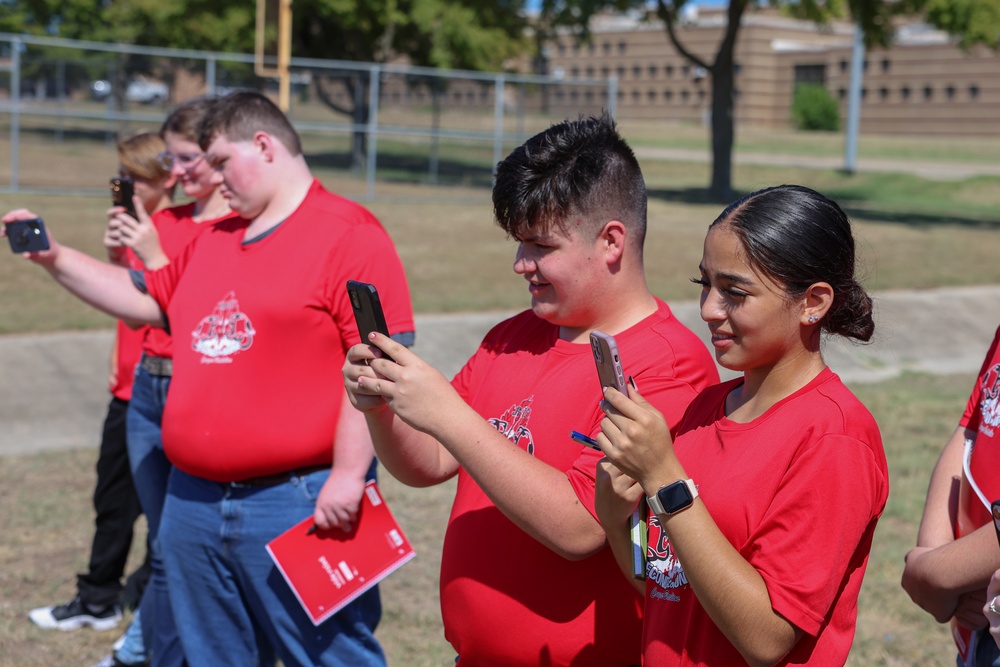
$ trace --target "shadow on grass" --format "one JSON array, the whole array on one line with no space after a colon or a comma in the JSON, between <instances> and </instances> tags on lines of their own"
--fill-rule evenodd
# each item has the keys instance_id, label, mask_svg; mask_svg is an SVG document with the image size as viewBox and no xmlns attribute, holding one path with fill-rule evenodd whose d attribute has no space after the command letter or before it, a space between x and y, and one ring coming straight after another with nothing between
<instances>
[{"instance_id":1,"label":"shadow on grass","mask_svg":"<svg viewBox=\"0 0 1000 667\"><path fill-rule=\"evenodd\" d=\"M377 161L377 172L380 181L417 184L430 182L431 178L429 159L425 156L413 154L379 153ZM437 165L436 184L441 185L492 188L492 167L454 159L440 158ZM348 153L336 152L310 153L305 157L312 168L352 171L351 157Z\"/></svg>"},{"instance_id":2,"label":"shadow on grass","mask_svg":"<svg viewBox=\"0 0 1000 667\"><path fill-rule=\"evenodd\" d=\"M886 223L905 225L917 228L923 228L935 226L949 226L984 229L1000 228L1000 218L987 216L989 214L921 212L901 210L886 210L885 204L869 205L864 199L858 200L843 196L834 189L829 189L823 192L839 203L850 217ZM707 188L688 187L673 189L655 188L648 190L648 199L678 204L701 205L717 205L720 214L728 204L715 201L709 197ZM731 202L743 196L749 192L736 190L733 194Z\"/></svg>"}]
</instances>

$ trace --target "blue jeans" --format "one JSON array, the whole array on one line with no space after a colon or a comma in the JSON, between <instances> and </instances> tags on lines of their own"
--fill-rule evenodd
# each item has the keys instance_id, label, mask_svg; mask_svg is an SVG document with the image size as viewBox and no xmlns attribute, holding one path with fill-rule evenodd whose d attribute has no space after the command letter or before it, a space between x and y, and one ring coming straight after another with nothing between
<instances>
[{"instance_id":1,"label":"blue jeans","mask_svg":"<svg viewBox=\"0 0 1000 667\"><path fill-rule=\"evenodd\" d=\"M114 657L126 665L143 665L149 656L145 648L141 618L141 612L137 610L125 633L117 643L114 652Z\"/></svg>"},{"instance_id":2,"label":"blue jeans","mask_svg":"<svg viewBox=\"0 0 1000 667\"><path fill-rule=\"evenodd\" d=\"M161 525L161 537L174 612L187 659L193 667L273 665L277 656L287 667L319 665L334 667L384 667L384 654L373 634L382 613L378 587L374 587L320 625L315 627L266 552L266 543L313 513L317 496L330 472L320 471L290 478L287 482L264 488L217 483L176 470L171 477Z\"/></svg>"},{"instance_id":3,"label":"blue jeans","mask_svg":"<svg viewBox=\"0 0 1000 667\"><path fill-rule=\"evenodd\" d=\"M163 451L161 423L171 377L152 375L139 365L136 370L131 399L127 415L127 444L132 475L141 506L147 518L151 552L151 575L140 605L144 641L154 667L176 667L185 664L171 609L162 556L162 544L159 533L168 479L173 468Z\"/></svg>"},{"instance_id":4,"label":"blue jeans","mask_svg":"<svg viewBox=\"0 0 1000 667\"><path fill-rule=\"evenodd\" d=\"M977 667L1000 667L1000 652L992 636L989 632L989 627L974 633L971 648L975 656L974 660L968 663ZM960 654L956 660L957 667L963 667Z\"/></svg>"}]
</instances>

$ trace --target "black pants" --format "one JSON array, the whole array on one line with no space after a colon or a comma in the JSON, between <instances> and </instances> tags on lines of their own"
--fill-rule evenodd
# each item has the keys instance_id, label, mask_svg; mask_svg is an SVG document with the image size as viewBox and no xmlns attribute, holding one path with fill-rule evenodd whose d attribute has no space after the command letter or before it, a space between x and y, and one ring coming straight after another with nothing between
<instances>
[{"instance_id":1,"label":"black pants","mask_svg":"<svg viewBox=\"0 0 1000 667\"><path fill-rule=\"evenodd\" d=\"M112 397L104 423L97 466L97 481L92 502L96 511L95 528L87 574L78 574L77 587L83 602L94 607L104 607L119 603L122 591L122 577L133 538L134 524L141 512L131 473L126 444L126 414L128 402Z\"/></svg>"}]
</instances>

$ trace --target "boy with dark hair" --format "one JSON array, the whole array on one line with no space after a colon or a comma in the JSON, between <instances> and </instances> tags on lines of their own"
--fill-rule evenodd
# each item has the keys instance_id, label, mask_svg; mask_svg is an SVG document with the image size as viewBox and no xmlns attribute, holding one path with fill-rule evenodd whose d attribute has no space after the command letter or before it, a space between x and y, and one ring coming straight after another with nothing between
<instances>
[{"instance_id":1,"label":"boy with dark hair","mask_svg":"<svg viewBox=\"0 0 1000 667\"><path fill-rule=\"evenodd\" d=\"M602 454L569 439L572 429L592 435L599 431L601 390L588 341L594 329L615 335L626 372L675 424L697 391L719 380L715 365L702 342L672 316L669 307L647 290L641 247L646 223L645 189L638 163L608 116L559 123L529 140L498 165L493 205L498 223L519 242L514 270L527 279L532 308L496 326L451 383L407 349L378 334L349 351L345 375L353 404L364 412L379 458L391 473L408 485L429 486L458 475L457 493L445 539L441 576L441 603L446 636L458 653L458 665L610 667L640 663L642 599L626 580L614 577L617 566L594 514L595 467Z\"/></svg>"},{"instance_id":2,"label":"boy with dark hair","mask_svg":"<svg viewBox=\"0 0 1000 667\"><path fill-rule=\"evenodd\" d=\"M370 211L325 190L312 176L303 155L271 131L282 114L270 101L257 93L237 93L223 100L220 109L258 108L260 129L238 138L219 131L207 134L203 149L217 186L241 218L216 225L165 267L142 274L145 293L135 289L128 274L53 242L51 250L29 256L78 297L114 315L162 325L164 312L174 335L189 342L174 349L172 382L163 419L163 446L175 469L170 478L160 531L172 607L187 661L192 667L283 663L353 667L385 664L384 655L373 633L382 612L377 589L371 590L315 628L267 555L265 543L311 515L320 529L349 529L356 520L366 481L374 474L373 452L360 415L347 404L339 374L348 348L360 341L345 286L348 279L372 280L382 290L388 326L405 345L412 342L413 323L404 271L391 240ZM4 222L35 216L21 209L4 215Z\"/></svg>"}]
</instances>

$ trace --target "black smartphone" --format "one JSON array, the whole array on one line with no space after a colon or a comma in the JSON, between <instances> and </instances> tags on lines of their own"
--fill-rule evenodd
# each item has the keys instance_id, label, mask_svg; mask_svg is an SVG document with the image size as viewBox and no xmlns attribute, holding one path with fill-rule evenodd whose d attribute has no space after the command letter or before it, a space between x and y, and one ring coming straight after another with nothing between
<instances>
[{"instance_id":1,"label":"black smartphone","mask_svg":"<svg viewBox=\"0 0 1000 667\"><path fill-rule=\"evenodd\" d=\"M12 252L19 254L27 252L36 252L48 250L50 246L43 220L39 218L35 218L5 223L6 232Z\"/></svg>"},{"instance_id":2,"label":"black smartphone","mask_svg":"<svg viewBox=\"0 0 1000 667\"><path fill-rule=\"evenodd\" d=\"M388 330L377 290L373 284L353 280L349 280L346 285L360 336L362 341L367 343L369 334L375 330L386 336L389 336ZM392 360L388 355L384 355L388 359Z\"/></svg>"},{"instance_id":3,"label":"black smartphone","mask_svg":"<svg viewBox=\"0 0 1000 667\"><path fill-rule=\"evenodd\" d=\"M123 206L128 214L137 219L137 216L133 201L134 191L134 181L132 178L118 177L110 179L110 186L112 202L114 206Z\"/></svg>"},{"instance_id":4,"label":"black smartphone","mask_svg":"<svg viewBox=\"0 0 1000 667\"><path fill-rule=\"evenodd\" d=\"M590 342L601 385L602 391L604 387L613 387L622 393L627 394L626 384L618 348L614 336L595 330L590 333Z\"/></svg>"},{"instance_id":5,"label":"black smartphone","mask_svg":"<svg viewBox=\"0 0 1000 667\"><path fill-rule=\"evenodd\" d=\"M1000 499L992 502L991 508L994 526L996 534L998 539L998 543L1000 543Z\"/></svg>"}]
</instances>

